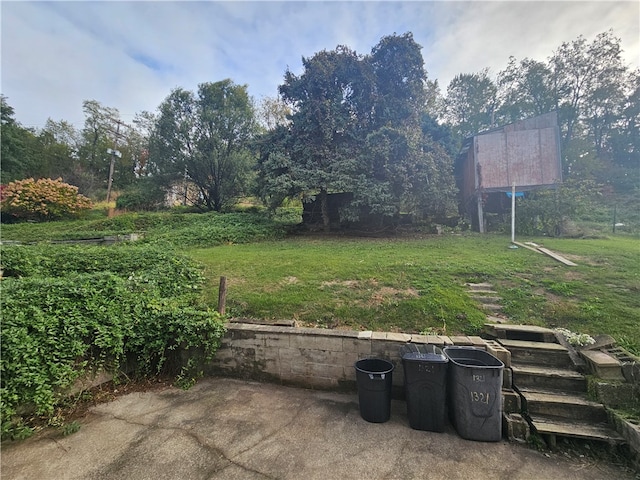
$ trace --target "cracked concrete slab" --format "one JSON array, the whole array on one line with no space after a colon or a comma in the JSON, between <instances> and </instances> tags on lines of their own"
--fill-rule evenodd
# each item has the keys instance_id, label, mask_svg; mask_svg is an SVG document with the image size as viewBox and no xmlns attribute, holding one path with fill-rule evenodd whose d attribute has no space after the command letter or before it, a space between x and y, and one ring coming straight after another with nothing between
<instances>
[{"instance_id":1,"label":"cracked concrete slab","mask_svg":"<svg viewBox=\"0 0 640 480\"><path fill-rule=\"evenodd\" d=\"M603 478L632 479L632 474L616 466L590 460L571 460L558 455L546 456L540 452L504 441L493 443L471 442L458 437L451 425L442 433L417 431L408 427L405 402L393 400L390 422L379 424L366 423L359 415L357 395L307 390L224 378L207 378L186 392L170 387L162 391L130 394L91 409L78 432L64 438L45 433L22 442L2 445L2 479L154 479L351 479L440 478L455 479L486 478L511 480L553 478L592 480Z\"/></svg>"}]
</instances>

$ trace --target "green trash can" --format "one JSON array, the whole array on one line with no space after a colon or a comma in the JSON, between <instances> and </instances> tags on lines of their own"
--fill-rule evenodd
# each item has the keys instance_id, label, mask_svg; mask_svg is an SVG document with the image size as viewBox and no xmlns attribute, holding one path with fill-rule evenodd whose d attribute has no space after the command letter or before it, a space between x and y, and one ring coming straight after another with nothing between
<instances>
[{"instance_id":1,"label":"green trash can","mask_svg":"<svg viewBox=\"0 0 640 480\"><path fill-rule=\"evenodd\" d=\"M446 405L447 369L449 361L440 348L433 345L424 345L408 344L399 349L403 364L405 397L407 405L407 413L410 427L419 430L439 432L444 432L446 421Z\"/></svg>"},{"instance_id":2,"label":"green trash can","mask_svg":"<svg viewBox=\"0 0 640 480\"><path fill-rule=\"evenodd\" d=\"M388 421L390 417L392 381L392 375L394 366L391 362L381 359L372 358L359 360L355 364L359 403L361 417L368 422L377 423L382 423Z\"/></svg>"},{"instance_id":3,"label":"green trash can","mask_svg":"<svg viewBox=\"0 0 640 480\"><path fill-rule=\"evenodd\" d=\"M459 347L453 346L444 348L444 353L450 361L448 380L450 418L456 430L461 437L469 440L484 441L500 441L502 437L502 385L504 364L494 356L483 350L472 347Z\"/></svg>"}]
</instances>

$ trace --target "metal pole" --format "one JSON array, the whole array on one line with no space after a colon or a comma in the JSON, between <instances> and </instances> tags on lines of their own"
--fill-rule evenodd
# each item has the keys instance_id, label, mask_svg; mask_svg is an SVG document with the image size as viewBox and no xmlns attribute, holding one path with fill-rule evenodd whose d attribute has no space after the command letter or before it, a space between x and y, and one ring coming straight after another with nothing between
<instances>
[{"instance_id":1,"label":"metal pole","mask_svg":"<svg viewBox=\"0 0 640 480\"><path fill-rule=\"evenodd\" d=\"M516 185L514 181L512 185L511 206L511 242L514 243L515 241L515 209L516 189Z\"/></svg>"},{"instance_id":2,"label":"metal pole","mask_svg":"<svg viewBox=\"0 0 640 480\"><path fill-rule=\"evenodd\" d=\"M106 202L109 203L110 199L112 186L113 178L115 163L115 159L117 155L116 150L117 150L119 135L120 137L119 131L121 122L119 120L115 120L117 125L116 134L115 138L113 151L111 155L108 183Z\"/></svg>"}]
</instances>

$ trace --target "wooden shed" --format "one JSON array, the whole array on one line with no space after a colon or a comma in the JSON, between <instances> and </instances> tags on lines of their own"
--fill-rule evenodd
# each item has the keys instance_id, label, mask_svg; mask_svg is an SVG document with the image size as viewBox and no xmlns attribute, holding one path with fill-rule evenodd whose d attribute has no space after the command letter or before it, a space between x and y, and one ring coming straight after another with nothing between
<instances>
[{"instance_id":1,"label":"wooden shed","mask_svg":"<svg viewBox=\"0 0 640 480\"><path fill-rule=\"evenodd\" d=\"M511 192L514 184L518 192L558 185L562 180L562 172L560 156L560 137L556 112L551 112L477 134L465 140L460 155L461 166L459 184L465 209L470 213L473 219L477 215L477 225L480 232L484 232L484 206L489 203L492 195L498 193L504 197L504 192Z\"/></svg>"}]
</instances>

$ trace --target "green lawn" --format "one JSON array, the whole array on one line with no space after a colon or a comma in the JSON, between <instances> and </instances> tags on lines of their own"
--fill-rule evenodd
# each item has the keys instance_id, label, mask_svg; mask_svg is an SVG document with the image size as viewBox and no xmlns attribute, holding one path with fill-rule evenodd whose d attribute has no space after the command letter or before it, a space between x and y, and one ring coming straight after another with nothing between
<instances>
[{"instance_id":1,"label":"green lawn","mask_svg":"<svg viewBox=\"0 0 640 480\"><path fill-rule=\"evenodd\" d=\"M96 215L85 220L2 226L2 240L34 241L144 232L146 242L167 242L197 259L205 266L208 285L205 299L212 307L216 307L219 276L228 277L227 311L230 315L263 318L296 319L302 324L333 328L369 329L391 331L473 334L480 331L486 316L464 290L465 282L490 282L501 296L504 310L512 322L564 327L576 332L593 334L608 333L629 349L640 355L640 238L624 233L585 239L534 238L530 239L576 261L578 267L568 267L546 256L522 248L510 249L509 236L469 234L378 239L337 236L286 236L287 228L300 222L300 211L283 208L274 218L263 212L224 214L131 213L107 219Z\"/></svg>"},{"instance_id":2,"label":"green lawn","mask_svg":"<svg viewBox=\"0 0 640 480\"><path fill-rule=\"evenodd\" d=\"M227 276L227 310L230 315L263 318L294 319L306 325L409 332L478 333L485 316L465 292L464 282L490 282L503 298L504 311L514 322L562 327L578 332L591 334L608 333L637 353L640 345L640 243L636 238L622 236L609 239L533 239L538 243L573 259L579 266L568 267L546 256L523 249L509 249L509 237L493 235L449 235L399 239L375 239L332 237L301 237L275 241L189 250L189 254L204 264L209 282L206 300L215 306L219 276Z\"/></svg>"}]
</instances>

